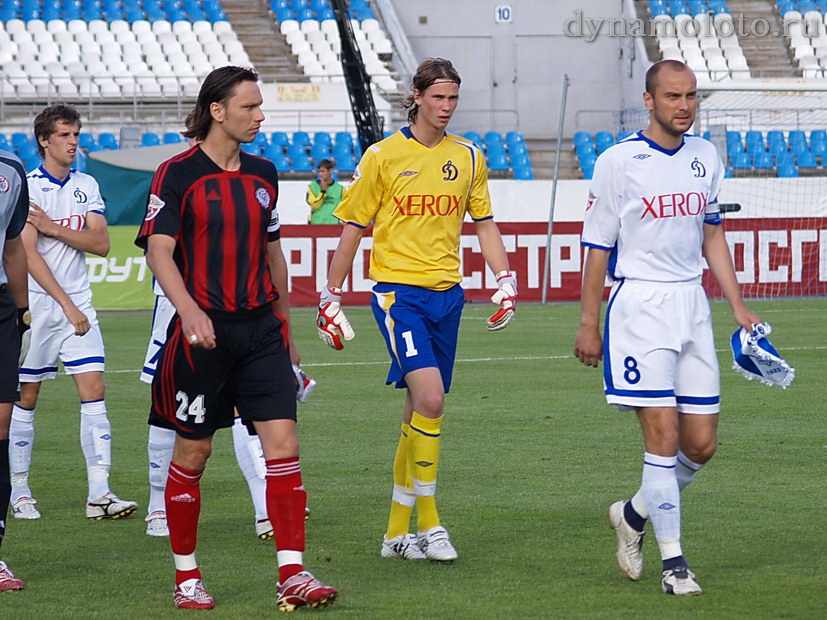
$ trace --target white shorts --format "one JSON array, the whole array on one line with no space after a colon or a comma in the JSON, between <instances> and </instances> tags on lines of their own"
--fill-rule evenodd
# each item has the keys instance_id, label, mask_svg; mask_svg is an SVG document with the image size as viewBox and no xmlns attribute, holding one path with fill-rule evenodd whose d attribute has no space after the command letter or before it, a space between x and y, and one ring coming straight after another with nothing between
<instances>
[{"instance_id":1,"label":"white shorts","mask_svg":"<svg viewBox=\"0 0 827 620\"><path fill-rule=\"evenodd\" d=\"M679 412L691 414L717 414L720 408L719 371L712 330L710 309L706 295L699 282L679 283L658 283L626 280L614 284L607 307L604 334L604 385L607 402L625 409L644 407L676 407Z\"/></svg>"},{"instance_id":2,"label":"white shorts","mask_svg":"<svg viewBox=\"0 0 827 620\"><path fill-rule=\"evenodd\" d=\"M163 346L166 342L168 327L176 312L175 308L166 296L162 295L157 295L153 315L152 327L150 340L148 344L147 351L140 377L140 380L151 385L156 369L158 360Z\"/></svg>"},{"instance_id":3,"label":"white shorts","mask_svg":"<svg viewBox=\"0 0 827 620\"><path fill-rule=\"evenodd\" d=\"M19 371L19 379L21 383L39 382L57 377L58 360L62 361L66 375L71 375L92 372L103 372L105 367L105 357L103 341L95 311L91 303L92 294L90 290L69 295L72 301L87 317L90 324L90 330L82 336L74 335L74 328L65 315L60 305L48 294L29 291L29 299L32 316L30 349Z\"/></svg>"}]
</instances>

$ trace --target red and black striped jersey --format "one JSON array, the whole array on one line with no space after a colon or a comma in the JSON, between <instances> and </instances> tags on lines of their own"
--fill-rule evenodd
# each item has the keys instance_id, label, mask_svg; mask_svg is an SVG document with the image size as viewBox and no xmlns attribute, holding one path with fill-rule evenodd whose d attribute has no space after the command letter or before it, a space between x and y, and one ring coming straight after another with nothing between
<instances>
[{"instance_id":1,"label":"red and black striped jersey","mask_svg":"<svg viewBox=\"0 0 827 620\"><path fill-rule=\"evenodd\" d=\"M279 221L276 206L278 191L277 171L271 161L241 152L241 165L238 171L224 171L196 146L160 164L152 181L145 218L135 242L140 247L146 249L148 237L155 234L168 235L177 241L174 258L189 293L202 309L229 312L249 310L273 301L279 296L272 284L268 261L267 243L280 239Z\"/></svg>"}]
</instances>

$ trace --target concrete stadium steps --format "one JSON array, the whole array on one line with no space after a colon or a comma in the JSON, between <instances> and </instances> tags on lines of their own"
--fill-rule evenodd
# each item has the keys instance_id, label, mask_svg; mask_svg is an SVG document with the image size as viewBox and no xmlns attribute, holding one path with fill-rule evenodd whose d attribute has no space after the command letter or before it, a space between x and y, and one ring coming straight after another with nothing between
<instances>
[{"instance_id":1,"label":"concrete stadium steps","mask_svg":"<svg viewBox=\"0 0 827 620\"><path fill-rule=\"evenodd\" d=\"M223 10L256 69L261 75L270 81L278 77L283 77L295 82L306 82L310 80L304 74L284 35L280 32L267 3L263 0L222 0Z\"/></svg>"},{"instance_id":2,"label":"concrete stadium steps","mask_svg":"<svg viewBox=\"0 0 827 620\"><path fill-rule=\"evenodd\" d=\"M776 10L776 2L768 0L726 0L732 15L742 14L745 25L753 24L758 20L765 20L769 25L769 34L757 37L748 26L745 34L739 33L739 41L750 68L753 78L770 78L801 77L802 72L796 68L787 40L782 36L772 36L773 32L783 32L783 23Z\"/></svg>"}]
</instances>

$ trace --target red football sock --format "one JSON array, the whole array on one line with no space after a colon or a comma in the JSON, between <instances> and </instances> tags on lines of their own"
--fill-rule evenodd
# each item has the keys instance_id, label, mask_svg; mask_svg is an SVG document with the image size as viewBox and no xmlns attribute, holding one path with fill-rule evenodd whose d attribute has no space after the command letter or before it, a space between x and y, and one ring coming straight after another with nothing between
<instances>
[{"instance_id":1,"label":"red football sock","mask_svg":"<svg viewBox=\"0 0 827 620\"><path fill-rule=\"evenodd\" d=\"M295 551L301 553L305 548L305 518L306 494L302 482L299 457L283 459L266 460L266 499L268 516L274 528L277 551ZM279 580L282 584L290 577L303 570L302 563L288 563L279 565Z\"/></svg>"},{"instance_id":2,"label":"red football sock","mask_svg":"<svg viewBox=\"0 0 827 620\"><path fill-rule=\"evenodd\" d=\"M200 480L203 473L189 470L171 461L169 468L169 473L165 491L165 504L172 551L174 555L189 555L194 554L196 548L198 523L201 503ZM201 574L198 568L183 570L176 570L176 585L191 578L201 578Z\"/></svg>"}]
</instances>

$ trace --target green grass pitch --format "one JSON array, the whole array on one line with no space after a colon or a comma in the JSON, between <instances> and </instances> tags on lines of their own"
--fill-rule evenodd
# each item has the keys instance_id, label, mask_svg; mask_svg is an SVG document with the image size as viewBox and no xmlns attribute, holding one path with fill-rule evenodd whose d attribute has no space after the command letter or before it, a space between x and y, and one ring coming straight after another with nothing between
<instances>
[{"instance_id":1,"label":"green grass pitch","mask_svg":"<svg viewBox=\"0 0 827 620\"><path fill-rule=\"evenodd\" d=\"M294 311L295 330L305 370L320 382L309 403L299 406L303 472L311 509L306 564L318 577L340 589L340 599L330 610L297 612L352 618L823 618L827 596L825 379L827 372L827 343L820 328L827 304L824 299L754 301L750 306L774 326L773 343L798 371L794 384L786 391L749 382L732 371L727 339L735 327L725 303L713 303L722 374L723 407L718 454L684 495L684 550L705 592L700 598L680 599L660 594L658 550L653 535L646 537L644 579L632 584L615 567L615 537L604 515L611 502L631 496L639 483L642 445L635 418L604 405L600 372L582 366L571 355L579 315L576 304L520 305L515 322L504 332L486 333L483 320L493 308L485 304L466 306L452 392L447 399L438 494L441 515L461 555L452 566L381 559L378 553L391 492L390 469L399 430L402 393L384 385L386 351L367 308L347 308L358 337L339 353L330 350L316 337L311 309ZM176 610L171 602L173 568L167 539L147 538L143 519L148 497L146 444L148 387L137 380L149 332L149 312L101 313L108 356L107 403L113 430L112 488L123 497L140 501L139 513L124 522L89 522L84 518L85 470L78 439L78 402L67 376L45 383L38 408L31 484L44 518L38 521L10 520L1 555L27 584L25 591L0 594L2 618L180 618L199 614ZM229 431L219 432L205 477L198 554L207 587L218 603L210 618L250 618L276 615L274 544L254 538L252 503L235 461Z\"/></svg>"}]
</instances>

